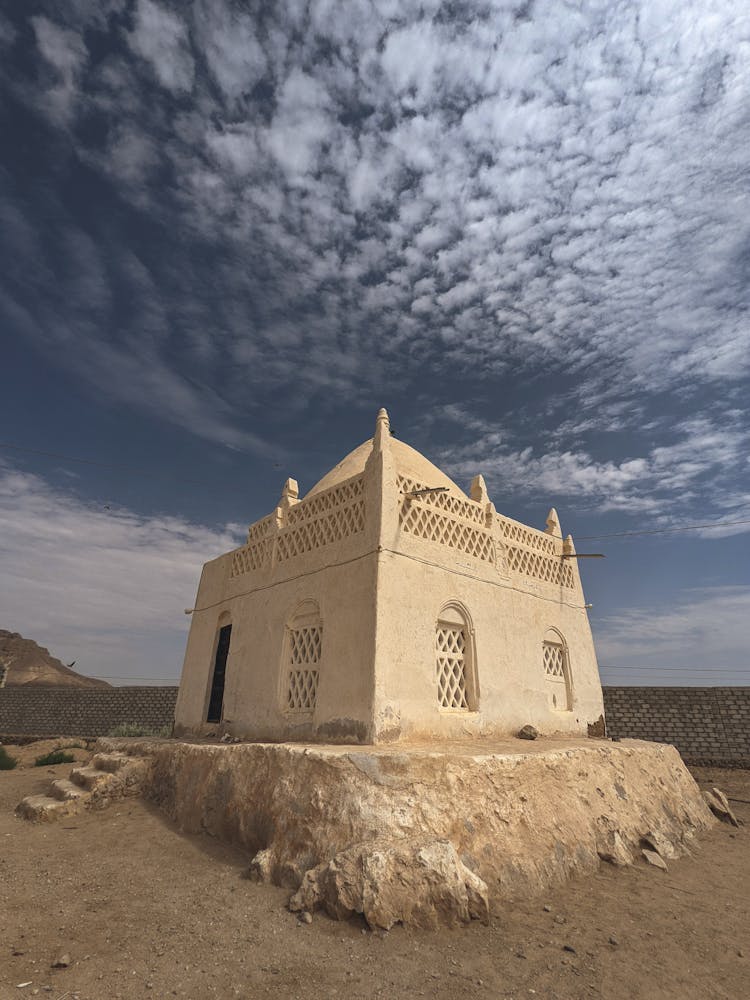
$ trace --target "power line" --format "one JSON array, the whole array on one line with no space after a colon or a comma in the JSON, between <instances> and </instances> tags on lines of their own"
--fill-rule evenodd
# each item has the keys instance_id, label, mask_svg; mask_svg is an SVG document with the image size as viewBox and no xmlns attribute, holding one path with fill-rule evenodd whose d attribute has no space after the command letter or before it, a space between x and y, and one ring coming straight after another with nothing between
<instances>
[{"instance_id":1,"label":"power line","mask_svg":"<svg viewBox=\"0 0 750 1000\"><path fill-rule=\"evenodd\" d=\"M750 519L738 520L672 527L666 528L618 532L593 536L576 536L576 541L592 540L643 535L651 535L655 534L712 528L745 524L750 524Z\"/></svg>"},{"instance_id":2,"label":"power line","mask_svg":"<svg viewBox=\"0 0 750 1000\"><path fill-rule=\"evenodd\" d=\"M671 671L685 673L735 673L744 674L748 672L748 668L695 667L647 666L642 667L636 666L619 666L599 664L600 669L613 670L630 670L644 672L656 672Z\"/></svg>"}]
</instances>

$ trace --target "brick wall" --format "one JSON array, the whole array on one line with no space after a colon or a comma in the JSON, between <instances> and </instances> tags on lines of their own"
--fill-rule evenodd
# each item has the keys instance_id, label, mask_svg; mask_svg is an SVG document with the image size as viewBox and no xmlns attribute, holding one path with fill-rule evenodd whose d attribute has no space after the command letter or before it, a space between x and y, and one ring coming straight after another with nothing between
<instances>
[{"instance_id":1,"label":"brick wall","mask_svg":"<svg viewBox=\"0 0 750 1000\"><path fill-rule=\"evenodd\" d=\"M119 724L134 723L153 729L172 726L178 687L129 687L95 688L49 687L23 685L0 688L0 737L12 735L65 735L94 736L105 735Z\"/></svg>"},{"instance_id":2,"label":"brick wall","mask_svg":"<svg viewBox=\"0 0 750 1000\"><path fill-rule=\"evenodd\" d=\"M687 762L750 767L750 687L604 687L604 697L608 736L638 738L674 744Z\"/></svg>"},{"instance_id":3,"label":"brick wall","mask_svg":"<svg viewBox=\"0 0 750 1000\"><path fill-rule=\"evenodd\" d=\"M630 737L673 743L688 762L750 767L750 687L604 687L604 696L608 735L616 737ZM90 736L105 735L121 723L133 723L156 729L172 725L177 692L177 687L124 687L107 689L23 687L0 688L0 738L12 735L69 735Z\"/></svg>"}]
</instances>

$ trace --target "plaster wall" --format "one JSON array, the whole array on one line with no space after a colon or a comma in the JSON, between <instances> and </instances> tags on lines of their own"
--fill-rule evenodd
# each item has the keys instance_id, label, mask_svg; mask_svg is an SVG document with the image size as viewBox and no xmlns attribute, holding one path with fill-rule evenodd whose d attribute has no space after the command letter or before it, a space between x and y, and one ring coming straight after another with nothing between
<instances>
[{"instance_id":1,"label":"plaster wall","mask_svg":"<svg viewBox=\"0 0 750 1000\"><path fill-rule=\"evenodd\" d=\"M232 634L226 668L222 730L231 734L265 740L317 739L327 742L369 742L371 738L371 717L373 674L374 616L375 554L369 554L340 565L314 571L258 589L246 595L229 598L194 616L176 712L176 734L216 730L216 726L205 722L219 628L232 623ZM322 654L319 664L316 704L313 712L284 710L288 672L287 629L299 610L315 616L322 630Z\"/></svg>"},{"instance_id":2,"label":"plaster wall","mask_svg":"<svg viewBox=\"0 0 750 1000\"><path fill-rule=\"evenodd\" d=\"M509 581L498 579L493 584L400 554L384 552L381 557L375 672L376 681L374 710L376 742L400 738L459 737L474 734L508 735L529 722L545 733L586 734L589 723L594 724L604 712L600 683L587 614L580 601L574 604L570 595L542 596L517 590ZM464 611L470 637L469 668L475 711L439 708L436 681L436 626L448 605ZM553 710L543 668L542 643L549 628L556 628L565 641L571 681L571 711Z\"/></svg>"}]
</instances>

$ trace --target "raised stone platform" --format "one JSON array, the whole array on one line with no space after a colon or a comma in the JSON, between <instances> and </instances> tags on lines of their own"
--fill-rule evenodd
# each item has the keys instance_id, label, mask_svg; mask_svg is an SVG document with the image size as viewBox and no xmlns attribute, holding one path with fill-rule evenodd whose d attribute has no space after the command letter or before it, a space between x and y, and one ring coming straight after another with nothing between
<instances>
[{"instance_id":1,"label":"raised stone platform","mask_svg":"<svg viewBox=\"0 0 750 1000\"><path fill-rule=\"evenodd\" d=\"M686 852L695 835L714 822L698 788L673 746L637 741L542 739L527 745L515 740L381 747L262 744L221 745L172 741L101 739L98 746L153 758L146 792L184 832L203 832L247 848L253 875L296 890L289 905L301 911L321 907L337 918L361 911L372 926L388 927L399 920L427 926L483 916L513 897L542 892L547 886L595 868L604 859L620 865L640 861L643 847L668 860Z\"/></svg>"}]
</instances>

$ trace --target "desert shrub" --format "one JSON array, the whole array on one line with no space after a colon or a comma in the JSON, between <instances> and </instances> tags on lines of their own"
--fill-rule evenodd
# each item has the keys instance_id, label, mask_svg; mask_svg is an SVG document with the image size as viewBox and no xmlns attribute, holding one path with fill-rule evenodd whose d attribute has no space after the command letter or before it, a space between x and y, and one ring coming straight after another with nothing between
<instances>
[{"instance_id":1,"label":"desert shrub","mask_svg":"<svg viewBox=\"0 0 750 1000\"><path fill-rule=\"evenodd\" d=\"M39 767L44 766L75 762L74 755L66 753L62 750L54 750L44 755L37 757L35 761L35 766Z\"/></svg>"},{"instance_id":2,"label":"desert shrub","mask_svg":"<svg viewBox=\"0 0 750 1000\"><path fill-rule=\"evenodd\" d=\"M134 723L122 723L112 729L108 734L111 737L156 737L165 738L171 736L171 727L167 726L159 727L153 727L143 726L142 724L133 722Z\"/></svg>"},{"instance_id":3,"label":"desert shrub","mask_svg":"<svg viewBox=\"0 0 750 1000\"><path fill-rule=\"evenodd\" d=\"M10 770L15 768L18 762L17 758L11 756L3 746L0 746L0 770Z\"/></svg>"}]
</instances>

